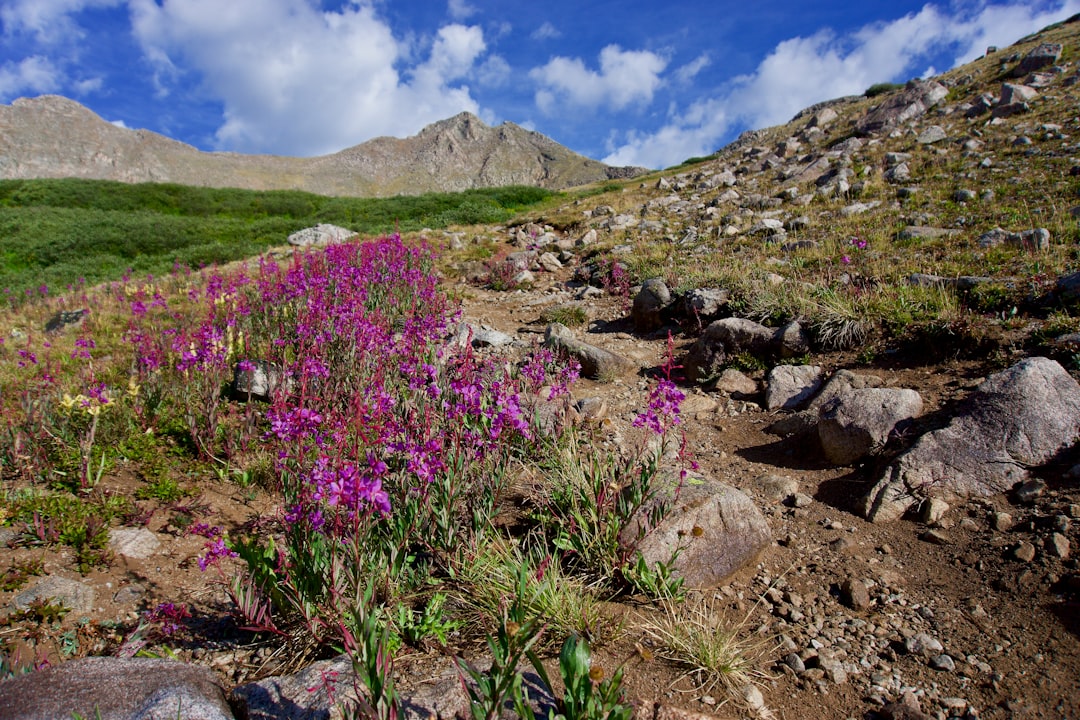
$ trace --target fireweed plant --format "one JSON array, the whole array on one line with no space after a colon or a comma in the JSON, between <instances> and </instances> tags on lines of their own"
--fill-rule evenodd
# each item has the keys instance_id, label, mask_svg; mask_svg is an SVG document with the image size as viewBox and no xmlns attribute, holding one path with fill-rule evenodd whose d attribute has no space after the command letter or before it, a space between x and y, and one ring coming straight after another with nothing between
<instances>
[{"instance_id":1,"label":"fireweed plant","mask_svg":"<svg viewBox=\"0 0 1080 720\"><path fill-rule=\"evenodd\" d=\"M665 441L641 446L633 457L616 460L577 450L576 430L551 421L551 410L565 405L578 367L538 347L518 361L476 355L469 339L453 340L454 309L438 289L431 250L392 237L301 252L283 265L266 258L229 273L175 271L168 277L136 283L127 278L110 286L111 306L124 308L126 329L108 342L109 369L93 364L103 339L88 332L103 325L86 324L74 349L61 352L40 338L1 347L5 433L0 446L4 474L34 484L49 476L56 443L75 454L79 489L85 491L106 467L103 428L113 448L124 433L165 438L211 466L241 466L253 456L272 458L273 489L281 493L281 517L245 532L208 528L199 567L219 574L244 628L351 651L369 678L392 672L393 648L435 640L444 645L455 620L444 617L440 593L458 588L494 531L492 522L501 495L523 465L555 457L574 480L539 503L527 544L542 568L550 560L593 581L601 569L612 579L635 558L632 549L616 547L620 529L653 495L660 460L678 421L679 392L669 377L657 385L637 426ZM383 715L396 705L390 685L363 701ZM229 558L240 558L244 573L227 572ZM249 393L237 399L237 378L247 378ZM600 549L582 546L578 537L595 539ZM77 377L77 388L57 378ZM603 591L620 592L617 580Z\"/></svg>"}]
</instances>

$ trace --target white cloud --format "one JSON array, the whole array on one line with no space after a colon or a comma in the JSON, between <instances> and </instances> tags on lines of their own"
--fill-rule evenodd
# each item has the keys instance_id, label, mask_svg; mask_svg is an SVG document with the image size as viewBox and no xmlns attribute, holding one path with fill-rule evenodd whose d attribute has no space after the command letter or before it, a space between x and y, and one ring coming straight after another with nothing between
<instances>
[{"instance_id":1,"label":"white cloud","mask_svg":"<svg viewBox=\"0 0 1080 720\"><path fill-rule=\"evenodd\" d=\"M1056 0L1051 2L957 5L944 8L931 4L893 21L870 24L842 37L826 29L807 37L797 37L780 42L751 74L736 78L718 95L696 101L683 112L672 112L666 125L652 134L631 133L613 146L605 162L664 167L689 157L714 152L723 138L736 129L761 127L786 122L802 108L830 98L861 93L874 82L905 80L918 73L915 68L928 66L929 54L952 56L953 66L977 58L988 45L1006 45L1051 23L1080 12L1080 0Z\"/></svg>"},{"instance_id":2,"label":"white cloud","mask_svg":"<svg viewBox=\"0 0 1080 720\"><path fill-rule=\"evenodd\" d=\"M454 83L473 72L486 47L481 29L457 24L442 26L433 38L425 60L409 67L410 51L367 2L353 2L337 11L321 11L307 0L130 0L134 34L159 72L159 81L167 89L187 72L199 79L201 89L223 103L225 121L215 135L220 148L239 151L307 155L332 152L376 136L412 134L430 123L462 111L481 112L468 87Z\"/></svg>"},{"instance_id":3,"label":"white cloud","mask_svg":"<svg viewBox=\"0 0 1080 720\"><path fill-rule=\"evenodd\" d=\"M129 129L127 125L123 120L119 120L108 121L113 125L120 128Z\"/></svg>"},{"instance_id":4,"label":"white cloud","mask_svg":"<svg viewBox=\"0 0 1080 720\"><path fill-rule=\"evenodd\" d=\"M477 75L480 86L495 88L501 87L506 85L511 77L512 69L508 62L501 55L491 55L479 66Z\"/></svg>"},{"instance_id":5,"label":"white cloud","mask_svg":"<svg viewBox=\"0 0 1080 720\"><path fill-rule=\"evenodd\" d=\"M86 95L99 90L104 86L104 78L97 76L76 81L71 84L72 88L77 95Z\"/></svg>"},{"instance_id":6,"label":"white cloud","mask_svg":"<svg viewBox=\"0 0 1080 720\"><path fill-rule=\"evenodd\" d=\"M0 97L7 98L15 97L27 93L37 94L54 92L62 88L63 72L48 58L40 56L32 56L17 63L9 62L0 66Z\"/></svg>"},{"instance_id":7,"label":"white cloud","mask_svg":"<svg viewBox=\"0 0 1080 720\"><path fill-rule=\"evenodd\" d=\"M450 16L456 20L463 20L476 13L476 8L468 3L467 0L449 0L448 5L448 11Z\"/></svg>"},{"instance_id":8,"label":"white cloud","mask_svg":"<svg viewBox=\"0 0 1080 720\"><path fill-rule=\"evenodd\" d=\"M560 37L562 33L549 21L545 21L530 34L530 37L535 40L541 40L554 39Z\"/></svg>"},{"instance_id":9,"label":"white cloud","mask_svg":"<svg viewBox=\"0 0 1080 720\"><path fill-rule=\"evenodd\" d=\"M649 51L624 51L617 45L609 45L600 52L600 72L586 68L584 62L577 58L555 57L546 64L530 71L530 76L540 86L535 95L536 105L545 113L555 112L560 101L582 107L595 108L603 106L610 110L620 110L635 102L649 103L661 82L660 74L667 65L667 60Z\"/></svg>"},{"instance_id":10,"label":"white cloud","mask_svg":"<svg viewBox=\"0 0 1080 720\"><path fill-rule=\"evenodd\" d=\"M46 45L74 42L85 36L85 31L70 17L86 9L113 7L121 5L124 0L11 0L0 7L0 21L3 25L5 35L12 35L18 33L32 34L37 42Z\"/></svg>"},{"instance_id":11,"label":"white cloud","mask_svg":"<svg viewBox=\"0 0 1080 720\"><path fill-rule=\"evenodd\" d=\"M87 31L77 23L76 15L87 10L117 7L125 0L10 0L0 3L0 37L26 44L34 51L17 62L8 60L0 69L0 99L26 93L61 92L82 95L98 90L104 84L101 77L80 78L86 70L80 60Z\"/></svg>"},{"instance_id":12,"label":"white cloud","mask_svg":"<svg viewBox=\"0 0 1080 720\"><path fill-rule=\"evenodd\" d=\"M688 84L705 68L711 64L711 59L708 53L703 53L692 61L678 68L674 73L676 80L682 84Z\"/></svg>"}]
</instances>

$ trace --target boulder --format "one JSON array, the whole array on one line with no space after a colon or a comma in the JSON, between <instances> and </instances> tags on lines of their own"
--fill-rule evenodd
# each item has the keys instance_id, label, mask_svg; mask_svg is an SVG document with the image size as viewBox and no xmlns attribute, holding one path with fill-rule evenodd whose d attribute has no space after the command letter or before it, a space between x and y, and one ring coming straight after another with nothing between
<instances>
[{"instance_id":1,"label":"boulder","mask_svg":"<svg viewBox=\"0 0 1080 720\"><path fill-rule=\"evenodd\" d=\"M728 290L720 288L697 288L686 293L683 299L685 313L688 317L697 318L714 318L720 314L729 302L730 294Z\"/></svg>"},{"instance_id":2,"label":"boulder","mask_svg":"<svg viewBox=\"0 0 1080 720\"><path fill-rule=\"evenodd\" d=\"M290 245L301 247L320 247L345 242L357 236L357 232L330 224L321 223L315 226L303 229L288 236L287 241Z\"/></svg>"},{"instance_id":3,"label":"boulder","mask_svg":"<svg viewBox=\"0 0 1080 720\"><path fill-rule=\"evenodd\" d=\"M999 106L1008 106L1028 102L1034 99L1038 96L1037 90L1025 85L1009 83L1004 83L1001 90Z\"/></svg>"},{"instance_id":4,"label":"boulder","mask_svg":"<svg viewBox=\"0 0 1080 720\"><path fill-rule=\"evenodd\" d=\"M933 496L954 504L969 497L985 497L1005 491L1029 478L1029 468L1040 466L1071 446L1080 436L1080 385L1055 361L1041 357L1032 357L988 378L966 400L959 414L944 427L926 434L888 467L862 503L861 511L873 522L893 521L925 498Z\"/></svg>"},{"instance_id":5,"label":"boulder","mask_svg":"<svg viewBox=\"0 0 1080 720\"><path fill-rule=\"evenodd\" d=\"M51 720L74 717L76 713L83 718L107 718L111 720L147 720L182 717L186 720L235 720L223 690L212 671L206 668L163 659L90 657L66 662L57 666L0 682L0 716L6 720Z\"/></svg>"},{"instance_id":6,"label":"boulder","mask_svg":"<svg viewBox=\"0 0 1080 720\"><path fill-rule=\"evenodd\" d=\"M70 310L61 311L52 316L45 324L44 329L45 333L53 333L63 329L64 327L81 322L83 318L89 314L89 309L81 309L77 310Z\"/></svg>"},{"instance_id":7,"label":"boulder","mask_svg":"<svg viewBox=\"0 0 1080 720\"><path fill-rule=\"evenodd\" d=\"M340 706L355 707L357 699L352 664L346 654L328 660L318 661L298 672L287 676L276 676L238 686L229 695L239 715L250 720L313 720L320 718L342 717L336 709ZM402 720L428 720L432 718L469 717L469 697L462 683L460 674L448 658L437 659L437 667L426 671L421 679L406 675L397 678L396 687L402 697Z\"/></svg>"},{"instance_id":8,"label":"boulder","mask_svg":"<svg viewBox=\"0 0 1080 720\"><path fill-rule=\"evenodd\" d=\"M921 116L947 96L948 90L942 85L934 81L911 80L903 91L890 96L885 102L870 111L857 121L855 129L857 134L863 136L888 132L900 125Z\"/></svg>"},{"instance_id":9,"label":"boulder","mask_svg":"<svg viewBox=\"0 0 1080 720\"><path fill-rule=\"evenodd\" d=\"M619 536L620 544L627 550L640 552L649 567L670 562L673 572L683 579L687 588L708 589L719 586L734 573L755 559L773 541L767 522L753 501L740 490L721 482L699 477L689 477L678 491L677 472L662 480L663 485L655 497L636 512ZM667 504L666 513L657 525L651 526L648 520L660 504Z\"/></svg>"},{"instance_id":10,"label":"boulder","mask_svg":"<svg viewBox=\"0 0 1080 720\"><path fill-rule=\"evenodd\" d=\"M937 143L947 139L947 133L941 126L933 125L924 129L917 137L917 143L927 145Z\"/></svg>"},{"instance_id":11,"label":"boulder","mask_svg":"<svg viewBox=\"0 0 1080 720\"><path fill-rule=\"evenodd\" d=\"M1058 62L1062 54L1063 46L1059 43L1042 43L1031 50L1018 64L1010 74L1014 77L1023 77L1028 74L1053 65Z\"/></svg>"},{"instance_id":12,"label":"boulder","mask_svg":"<svg viewBox=\"0 0 1080 720\"><path fill-rule=\"evenodd\" d=\"M806 354L809 350L809 337L799 323L793 321L780 328L772 329L750 320L739 318L726 318L712 322L689 350L684 362L688 379L694 382L703 382L717 377L727 362L741 355L748 355L759 359L770 360L795 357Z\"/></svg>"},{"instance_id":13,"label":"boulder","mask_svg":"<svg viewBox=\"0 0 1080 720\"><path fill-rule=\"evenodd\" d=\"M631 315L635 330L639 332L649 332L658 328L663 324L662 313L672 302L671 292L662 278L650 278L645 281L633 301Z\"/></svg>"},{"instance_id":14,"label":"boulder","mask_svg":"<svg viewBox=\"0 0 1080 720\"><path fill-rule=\"evenodd\" d=\"M637 371L638 364L620 355L578 340L570 330L560 323L553 323L546 328L544 346L553 350L565 353L576 360L581 366L581 375L595 380L608 381Z\"/></svg>"},{"instance_id":15,"label":"boulder","mask_svg":"<svg viewBox=\"0 0 1080 720\"><path fill-rule=\"evenodd\" d=\"M823 408L836 398L847 395L856 390L873 387L879 387L884 383L879 376L857 374L845 369L838 371L825 382L820 391L808 404L805 409L782 418L768 427L768 432L783 436L806 433L815 428Z\"/></svg>"},{"instance_id":16,"label":"boulder","mask_svg":"<svg viewBox=\"0 0 1080 720\"><path fill-rule=\"evenodd\" d=\"M1080 272L1075 272L1058 278L1055 284L1055 292L1058 298L1063 304L1072 305L1080 302Z\"/></svg>"},{"instance_id":17,"label":"boulder","mask_svg":"<svg viewBox=\"0 0 1080 720\"><path fill-rule=\"evenodd\" d=\"M807 401L818 391L822 383L822 368L818 366L802 365L781 365L773 368L768 374L766 381L765 405L769 411L781 409L789 410L797 407Z\"/></svg>"},{"instance_id":18,"label":"boulder","mask_svg":"<svg viewBox=\"0 0 1080 720\"><path fill-rule=\"evenodd\" d=\"M35 602L45 601L62 605L78 615L92 612L94 606L95 592L91 586L83 582L59 576L53 575L41 579L33 586L18 593L11 602L11 606L17 610L26 610Z\"/></svg>"},{"instance_id":19,"label":"boulder","mask_svg":"<svg viewBox=\"0 0 1080 720\"><path fill-rule=\"evenodd\" d=\"M898 424L919 416L922 411L922 400L920 394L910 389L888 388L864 388L834 399L822 408L817 426L818 435L823 452L830 462L839 465L851 464L881 449L887 442L891 434Z\"/></svg>"}]
</instances>

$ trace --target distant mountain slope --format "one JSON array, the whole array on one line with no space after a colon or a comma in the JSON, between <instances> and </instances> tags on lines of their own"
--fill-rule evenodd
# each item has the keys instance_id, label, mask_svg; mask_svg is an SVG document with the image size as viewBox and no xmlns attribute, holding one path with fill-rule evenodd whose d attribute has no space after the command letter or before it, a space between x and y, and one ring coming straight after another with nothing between
<instances>
[{"instance_id":1,"label":"distant mountain slope","mask_svg":"<svg viewBox=\"0 0 1080 720\"><path fill-rule=\"evenodd\" d=\"M508 122L491 128L469 112L432 124L414 136L403 139L380 137L331 155L309 158L203 152L193 147L146 130L130 130L110 124L82 105L65 97L47 95L0 105L0 179L69 177L137 182L170 182L188 185L253 189L298 189L327 195L384 196L521 184L557 189L613 178L632 176L644 171L638 168L615 168L575 153L544 136Z\"/></svg>"}]
</instances>

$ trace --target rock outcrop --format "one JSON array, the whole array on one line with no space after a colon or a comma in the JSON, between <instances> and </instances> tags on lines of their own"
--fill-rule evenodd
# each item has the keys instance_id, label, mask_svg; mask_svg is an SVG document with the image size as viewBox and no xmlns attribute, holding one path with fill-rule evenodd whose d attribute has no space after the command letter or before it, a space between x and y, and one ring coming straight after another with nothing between
<instances>
[{"instance_id":1,"label":"rock outcrop","mask_svg":"<svg viewBox=\"0 0 1080 720\"><path fill-rule=\"evenodd\" d=\"M900 456L889 466L862 503L862 510L868 519L879 522L897 519L915 504L928 497L940 497L950 503L974 496L987 496L1003 492L1028 479L1030 468L1043 465L1068 448L1080 437L1080 385L1056 361L1034 356L986 379L968 399L964 407L947 426L922 436L911 449Z\"/></svg>"}]
</instances>

